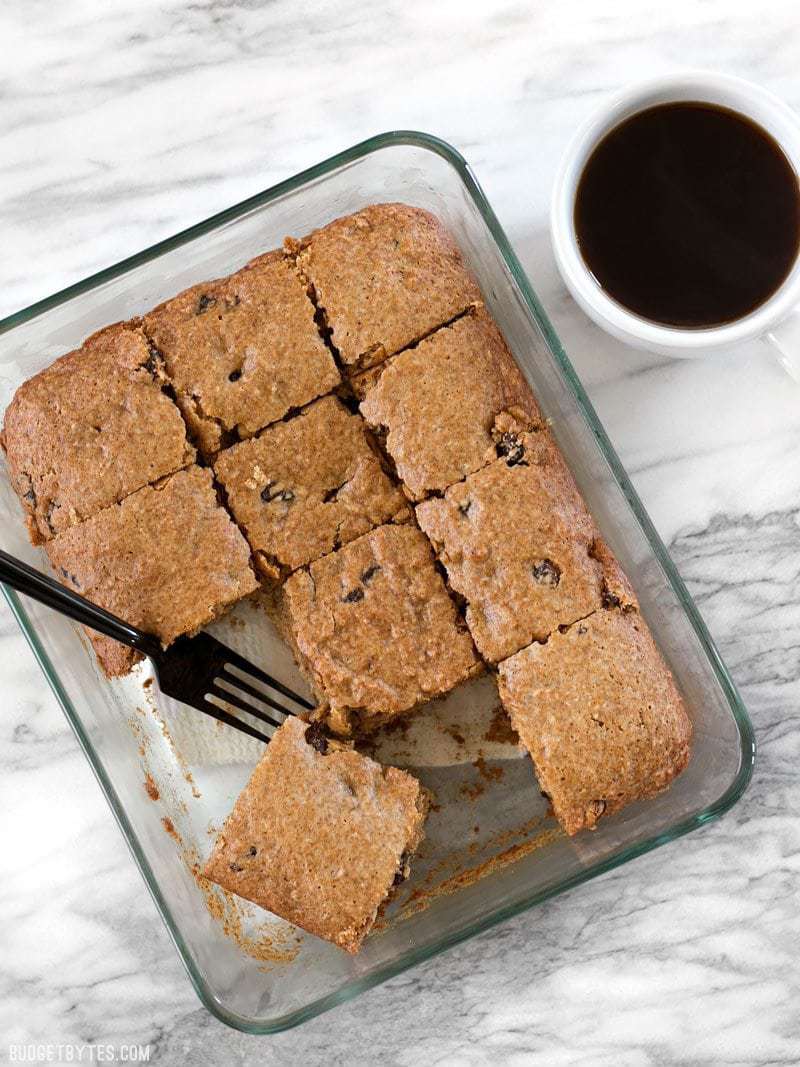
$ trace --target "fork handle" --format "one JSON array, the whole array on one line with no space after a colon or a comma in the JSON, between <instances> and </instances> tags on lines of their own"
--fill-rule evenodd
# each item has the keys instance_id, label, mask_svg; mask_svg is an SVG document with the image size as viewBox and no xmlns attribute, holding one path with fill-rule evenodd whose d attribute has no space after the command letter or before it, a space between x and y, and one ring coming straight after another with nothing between
<instances>
[{"instance_id":1,"label":"fork handle","mask_svg":"<svg viewBox=\"0 0 800 1067\"><path fill-rule=\"evenodd\" d=\"M5 584L70 618L75 621L118 641L152 658L156 658L162 649L157 638L142 631L88 600L20 560L0 550L0 582Z\"/></svg>"}]
</instances>

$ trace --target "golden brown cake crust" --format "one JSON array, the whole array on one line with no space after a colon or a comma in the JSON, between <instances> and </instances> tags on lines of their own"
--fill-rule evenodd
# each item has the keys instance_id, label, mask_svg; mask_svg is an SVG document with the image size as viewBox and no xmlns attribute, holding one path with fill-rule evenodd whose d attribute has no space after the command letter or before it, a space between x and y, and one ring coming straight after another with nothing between
<instances>
[{"instance_id":1,"label":"golden brown cake crust","mask_svg":"<svg viewBox=\"0 0 800 1067\"><path fill-rule=\"evenodd\" d=\"M176 391L178 403L204 454L212 455L227 443L231 434L245 438L335 387L341 380L331 355L320 336L314 321L314 311L293 266L280 251L264 254L228 278L194 286L151 311L143 320L145 332L163 356L167 376Z\"/></svg>"},{"instance_id":2,"label":"golden brown cake crust","mask_svg":"<svg viewBox=\"0 0 800 1067\"><path fill-rule=\"evenodd\" d=\"M157 363L136 323L118 323L96 333L77 350L67 354L19 387L5 413L3 436L11 482L25 509L32 542L44 541L144 486L193 462L195 453L187 441L184 423L176 406L162 391L157 375Z\"/></svg>"},{"instance_id":3,"label":"golden brown cake crust","mask_svg":"<svg viewBox=\"0 0 800 1067\"><path fill-rule=\"evenodd\" d=\"M480 299L480 293L464 265L458 246L436 217L425 211L402 204L377 204L337 220L298 242L288 242L288 247L297 254L298 269L313 287L317 304L322 309L343 365L355 371L371 366L447 322Z\"/></svg>"},{"instance_id":4,"label":"golden brown cake crust","mask_svg":"<svg viewBox=\"0 0 800 1067\"><path fill-rule=\"evenodd\" d=\"M256 555L256 563L267 576L276 578L337 548L383 523L410 520L410 512L403 493L392 483L368 441L362 418L349 412L335 397L326 397L309 405L298 416L270 427L258 437L219 453L214 470L226 493L229 507Z\"/></svg>"},{"instance_id":5,"label":"golden brown cake crust","mask_svg":"<svg viewBox=\"0 0 800 1067\"><path fill-rule=\"evenodd\" d=\"M510 435L507 455L448 489L443 498L427 500L416 507L417 518L447 570L450 586L467 600L466 620L479 652L492 663L500 661L534 640L545 640L558 626L571 623L602 606L611 591L627 604L635 600L608 548L602 542L557 446L547 430L531 434Z\"/></svg>"},{"instance_id":6,"label":"golden brown cake crust","mask_svg":"<svg viewBox=\"0 0 800 1067\"><path fill-rule=\"evenodd\" d=\"M371 387L365 382L366 396L359 409L371 427L385 432L384 444L413 499L420 500L432 491L441 491L497 458L504 436L497 419L504 413L513 415L520 431L542 426L542 417L530 389L491 317L482 307L435 332L414 348L401 353L374 371L379 380Z\"/></svg>"},{"instance_id":7,"label":"golden brown cake crust","mask_svg":"<svg viewBox=\"0 0 800 1067\"><path fill-rule=\"evenodd\" d=\"M193 467L172 476L156 487L146 487L46 543L45 548L60 581L100 606L149 633L154 633L166 646L181 634L194 632L234 602L257 589L245 539L223 509L218 505L209 470ZM88 630L101 666L108 676L125 674L140 657L127 647Z\"/></svg>"},{"instance_id":8,"label":"golden brown cake crust","mask_svg":"<svg viewBox=\"0 0 800 1067\"><path fill-rule=\"evenodd\" d=\"M545 644L532 644L499 665L500 697L525 747L531 753L541 788L549 797L556 815L569 835L595 826L600 816L612 814L633 800L649 797L662 790L685 768L690 755L691 725L678 689L637 609L599 611L560 634L557 630Z\"/></svg>"},{"instance_id":9,"label":"golden brown cake crust","mask_svg":"<svg viewBox=\"0 0 800 1067\"><path fill-rule=\"evenodd\" d=\"M293 645L298 662L306 671L319 697L329 705L332 728L345 733L354 725L366 731L450 689L481 669L468 636L433 562L429 543L414 526L381 526L291 576L283 587L282 606L284 630Z\"/></svg>"},{"instance_id":10,"label":"golden brown cake crust","mask_svg":"<svg viewBox=\"0 0 800 1067\"><path fill-rule=\"evenodd\" d=\"M422 839L429 798L417 781L406 772L380 765L333 740L313 746L305 738L307 723L291 716L275 734L218 837L204 873L210 880L351 953L357 951L398 878L406 877L410 858Z\"/></svg>"}]
</instances>

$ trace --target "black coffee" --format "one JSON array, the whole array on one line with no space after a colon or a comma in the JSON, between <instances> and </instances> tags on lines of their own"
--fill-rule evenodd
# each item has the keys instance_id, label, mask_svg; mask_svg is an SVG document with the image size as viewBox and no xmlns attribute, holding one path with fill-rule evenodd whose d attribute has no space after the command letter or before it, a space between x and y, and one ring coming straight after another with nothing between
<instances>
[{"instance_id":1,"label":"black coffee","mask_svg":"<svg viewBox=\"0 0 800 1067\"><path fill-rule=\"evenodd\" d=\"M625 307L655 322L682 327L706 327L732 322L760 306L784 282L800 249L800 192L797 175L780 147L765 130L740 114L721 107L694 102L667 104L646 109L613 128L595 148L584 169L577 189L574 220L582 257L603 289Z\"/></svg>"}]
</instances>

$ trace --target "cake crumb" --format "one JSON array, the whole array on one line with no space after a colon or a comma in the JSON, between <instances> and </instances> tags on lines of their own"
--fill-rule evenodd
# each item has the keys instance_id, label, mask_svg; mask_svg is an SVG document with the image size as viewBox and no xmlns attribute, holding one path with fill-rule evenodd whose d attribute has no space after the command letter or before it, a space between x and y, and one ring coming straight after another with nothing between
<instances>
[{"instance_id":1,"label":"cake crumb","mask_svg":"<svg viewBox=\"0 0 800 1067\"><path fill-rule=\"evenodd\" d=\"M410 894L399 917L404 920L428 908L433 900L444 895L448 895L477 882L486 876L511 864L518 861L533 852L552 843L564 835L562 830L554 828L545 830L533 838L519 842L500 853L471 868L466 868L434 886L423 886Z\"/></svg>"},{"instance_id":2,"label":"cake crumb","mask_svg":"<svg viewBox=\"0 0 800 1067\"><path fill-rule=\"evenodd\" d=\"M512 726L511 721L502 704L498 703L492 713L491 722L484 736L484 741L502 744L519 744L519 736Z\"/></svg>"},{"instance_id":3,"label":"cake crumb","mask_svg":"<svg viewBox=\"0 0 800 1067\"><path fill-rule=\"evenodd\" d=\"M487 781L498 781L503 778L504 771L502 767L493 767L488 765L482 755L479 755L475 761L473 761L473 765L481 776Z\"/></svg>"},{"instance_id":4,"label":"cake crumb","mask_svg":"<svg viewBox=\"0 0 800 1067\"><path fill-rule=\"evenodd\" d=\"M172 821L169 817L165 816L160 820L164 829L177 843L182 844L180 836L174 826Z\"/></svg>"},{"instance_id":5,"label":"cake crumb","mask_svg":"<svg viewBox=\"0 0 800 1067\"><path fill-rule=\"evenodd\" d=\"M462 732L452 725L442 725L441 728L443 732L452 738L458 745L462 746L466 744L466 739Z\"/></svg>"},{"instance_id":6,"label":"cake crumb","mask_svg":"<svg viewBox=\"0 0 800 1067\"><path fill-rule=\"evenodd\" d=\"M481 782L471 784L465 783L460 788L461 795L473 801L479 798L485 791L485 785Z\"/></svg>"}]
</instances>

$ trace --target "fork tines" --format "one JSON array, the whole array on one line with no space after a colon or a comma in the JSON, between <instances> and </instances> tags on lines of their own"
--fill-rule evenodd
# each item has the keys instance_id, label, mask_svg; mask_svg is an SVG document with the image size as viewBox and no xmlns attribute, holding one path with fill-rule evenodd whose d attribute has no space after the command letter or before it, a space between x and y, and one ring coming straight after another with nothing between
<instances>
[{"instance_id":1,"label":"fork tines","mask_svg":"<svg viewBox=\"0 0 800 1067\"><path fill-rule=\"evenodd\" d=\"M311 703L228 647L220 644L214 657L212 681L202 699L199 709L232 727L266 743L288 715L314 708ZM267 733L263 732L247 721L231 712L232 707L266 725ZM283 703L265 690L271 690L284 699ZM286 707L287 701L294 702L298 708ZM257 687L253 681L261 683L264 688Z\"/></svg>"}]
</instances>

